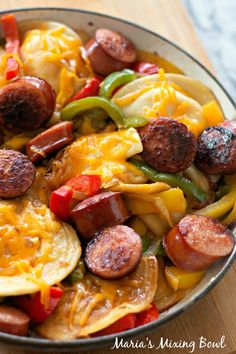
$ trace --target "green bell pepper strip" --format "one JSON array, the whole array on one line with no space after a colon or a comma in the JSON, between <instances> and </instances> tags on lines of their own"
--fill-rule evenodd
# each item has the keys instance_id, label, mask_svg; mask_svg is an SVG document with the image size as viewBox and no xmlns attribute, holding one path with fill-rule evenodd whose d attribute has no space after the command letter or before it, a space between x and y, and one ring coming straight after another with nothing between
<instances>
[{"instance_id":1,"label":"green bell pepper strip","mask_svg":"<svg viewBox=\"0 0 236 354\"><path fill-rule=\"evenodd\" d=\"M101 96L110 99L115 89L137 78L137 77L136 73L132 70L128 69L124 69L126 70L111 73L110 75L106 77L101 86L99 92L99 96Z\"/></svg>"},{"instance_id":2,"label":"green bell pepper strip","mask_svg":"<svg viewBox=\"0 0 236 354\"><path fill-rule=\"evenodd\" d=\"M204 201L206 200L208 196L206 192L205 192L198 186L194 183L187 179L183 177L181 177L175 174L172 174L159 172L151 167L145 163L139 160L131 158L129 161L131 163L142 171L151 181L156 182L163 182L168 184L173 187L178 187L182 189L186 195L191 196L193 196L200 201Z\"/></svg>"},{"instance_id":3,"label":"green bell pepper strip","mask_svg":"<svg viewBox=\"0 0 236 354\"><path fill-rule=\"evenodd\" d=\"M83 279L85 272L86 272L84 263L83 261L79 261L76 267L68 277L67 280L72 284L73 284Z\"/></svg>"},{"instance_id":4,"label":"green bell pepper strip","mask_svg":"<svg viewBox=\"0 0 236 354\"><path fill-rule=\"evenodd\" d=\"M153 239L150 244L148 248L142 253L145 255L163 256L166 256L166 254L162 244L162 240L158 239Z\"/></svg>"},{"instance_id":5,"label":"green bell pepper strip","mask_svg":"<svg viewBox=\"0 0 236 354\"><path fill-rule=\"evenodd\" d=\"M149 120L147 118L140 116L133 116L135 117L130 117L125 119L125 128L134 127L134 128L138 127L142 127L149 123Z\"/></svg>"},{"instance_id":6,"label":"green bell pepper strip","mask_svg":"<svg viewBox=\"0 0 236 354\"><path fill-rule=\"evenodd\" d=\"M118 106L114 103L108 100L107 98L94 96L95 97L89 97L85 98L72 102L68 104L62 109L61 114L61 119L64 120L71 120L76 116L81 113L87 110L95 108L101 108L105 110L110 118L112 118L118 127L119 128L121 128L125 126L125 118L124 114Z\"/></svg>"},{"instance_id":7,"label":"green bell pepper strip","mask_svg":"<svg viewBox=\"0 0 236 354\"><path fill-rule=\"evenodd\" d=\"M145 253L148 249L151 243L151 239L148 235L144 235L141 237L142 245L142 253Z\"/></svg>"}]
</instances>

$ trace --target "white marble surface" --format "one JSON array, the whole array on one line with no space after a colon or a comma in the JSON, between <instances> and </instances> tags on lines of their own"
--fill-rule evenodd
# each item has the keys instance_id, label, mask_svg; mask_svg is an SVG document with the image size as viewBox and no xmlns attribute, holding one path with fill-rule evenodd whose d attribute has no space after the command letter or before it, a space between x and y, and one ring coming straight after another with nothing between
<instances>
[{"instance_id":1,"label":"white marble surface","mask_svg":"<svg viewBox=\"0 0 236 354\"><path fill-rule=\"evenodd\" d=\"M184 3L193 21L197 31L210 58L217 72L218 77L233 99L236 101L236 0L183 0Z\"/></svg>"}]
</instances>

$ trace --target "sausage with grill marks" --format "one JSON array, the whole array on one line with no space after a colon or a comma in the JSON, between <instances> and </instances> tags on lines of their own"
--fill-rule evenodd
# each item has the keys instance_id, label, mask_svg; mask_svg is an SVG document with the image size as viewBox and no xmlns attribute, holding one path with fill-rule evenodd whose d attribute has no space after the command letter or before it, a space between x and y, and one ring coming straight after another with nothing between
<instances>
[{"instance_id":1,"label":"sausage with grill marks","mask_svg":"<svg viewBox=\"0 0 236 354\"><path fill-rule=\"evenodd\" d=\"M17 151L13 150L0 150L0 198L14 198L20 196L26 192L30 188L33 183L35 175L35 170L34 166L30 160L23 154Z\"/></svg>"},{"instance_id":2,"label":"sausage with grill marks","mask_svg":"<svg viewBox=\"0 0 236 354\"><path fill-rule=\"evenodd\" d=\"M120 192L104 192L86 199L78 204L72 210L70 215L73 222L76 228L82 236L86 238L90 238L96 233L102 230L103 228L120 224L124 223L130 215L129 211L126 207L123 199Z\"/></svg>"},{"instance_id":3,"label":"sausage with grill marks","mask_svg":"<svg viewBox=\"0 0 236 354\"><path fill-rule=\"evenodd\" d=\"M192 133L187 128L185 125L172 119L165 117L161 117L158 119L153 120L148 124L139 130L139 131L143 146L142 156L145 162L160 172L172 173L176 173L184 170L191 165L195 157L196 151L196 140Z\"/></svg>"},{"instance_id":4,"label":"sausage with grill marks","mask_svg":"<svg viewBox=\"0 0 236 354\"><path fill-rule=\"evenodd\" d=\"M118 71L130 66L135 60L137 55L136 50L133 44L127 38L122 35L110 30L106 29L98 29L96 32L94 37L87 43L85 47L87 55L90 60L93 70L98 74L105 76L115 71Z\"/></svg>"},{"instance_id":5,"label":"sausage with grill marks","mask_svg":"<svg viewBox=\"0 0 236 354\"><path fill-rule=\"evenodd\" d=\"M232 173L236 171L236 133L233 126L227 125L223 126L217 126L209 127L204 130L198 138L197 145L197 153L195 163L198 168L205 173L210 174L218 174L222 173L227 174Z\"/></svg>"},{"instance_id":6,"label":"sausage with grill marks","mask_svg":"<svg viewBox=\"0 0 236 354\"><path fill-rule=\"evenodd\" d=\"M8 84L0 89L0 124L6 128L18 132L31 131L39 127L51 117L55 107L55 92L49 83L42 79L34 77L27 76L20 79L18 79Z\"/></svg>"},{"instance_id":7,"label":"sausage with grill marks","mask_svg":"<svg viewBox=\"0 0 236 354\"><path fill-rule=\"evenodd\" d=\"M117 225L103 230L88 243L85 253L85 261L88 268L92 273L104 279L119 279L131 273L137 266L141 258L142 252L142 244L140 236L129 227L124 225Z\"/></svg>"},{"instance_id":8,"label":"sausage with grill marks","mask_svg":"<svg viewBox=\"0 0 236 354\"><path fill-rule=\"evenodd\" d=\"M205 270L220 258L230 254L234 246L234 239L230 230L218 221L210 217L198 215L187 215L173 228L163 237L163 245L168 256L176 266L189 271L198 271Z\"/></svg>"}]
</instances>

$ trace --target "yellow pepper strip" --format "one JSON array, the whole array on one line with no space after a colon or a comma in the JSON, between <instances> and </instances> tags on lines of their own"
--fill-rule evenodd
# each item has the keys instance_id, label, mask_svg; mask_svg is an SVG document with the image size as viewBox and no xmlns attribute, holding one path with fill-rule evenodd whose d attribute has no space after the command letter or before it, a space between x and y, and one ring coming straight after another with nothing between
<instances>
[{"instance_id":1,"label":"yellow pepper strip","mask_svg":"<svg viewBox=\"0 0 236 354\"><path fill-rule=\"evenodd\" d=\"M228 225L235 221L236 219L236 203L235 201L233 208L230 213L223 221L224 224Z\"/></svg>"},{"instance_id":2,"label":"yellow pepper strip","mask_svg":"<svg viewBox=\"0 0 236 354\"><path fill-rule=\"evenodd\" d=\"M187 204L183 191L179 188L172 188L170 189L162 192L158 194L163 200L169 212L175 212L184 213L186 212Z\"/></svg>"},{"instance_id":3,"label":"yellow pepper strip","mask_svg":"<svg viewBox=\"0 0 236 354\"><path fill-rule=\"evenodd\" d=\"M202 106L203 112L203 116L207 123L207 126L214 126L224 121L224 116L220 107L216 101L211 101Z\"/></svg>"},{"instance_id":4,"label":"yellow pepper strip","mask_svg":"<svg viewBox=\"0 0 236 354\"><path fill-rule=\"evenodd\" d=\"M21 151L25 146L25 145L33 138L28 136L24 133L20 134L19 134L13 137L4 143L1 147L1 148L17 150L17 151Z\"/></svg>"},{"instance_id":5,"label":"yellow pepper strip","mask_svg":"<svg viewBox=\"0 0 236 354\"><path fill-rule=\"evenodd\" d=\"M233 208L236 198L236 186L233 186L232 190L227 194L221 198L221 199L214 203L209 205L204 208L200 209L193 214L195 214L199 215L210 216L214 218L219 218L226 214L228 212Z\"/></svg>"},{"instance_id":6,"label":"yellow pepper strip","mask_svg":"<svg viewBox=\"0 0 236 354\"><path fill-rule=\"evenodd\" d=\"M165 275L167 280L169 284L174 290L175 291L184 289L188 289L196 285L201 280L204 275L204 271L193 272L189 272L185 270L173 266L169 267L165 267Z\"/></svg>"},{"instance_id":7,"label":"yellow pepper strip","mask_svg":"<svg viewBox=\"0 0 236 354\"><path fill-rule=\"evenodd\" d=\"M199 117L196 119L189 118L187 115L183 115L174 119L181 123L182 123L187 126L188 130L190 130L196 138L197 137L198 137L202 131L206 128L205 120L202 119L204 118Z\"/></svg>"},{"instance_id":8,"label":"yellow pepper strip","mask_svg":"<svg viewBox=\"0 0 236 354\"><path fill-rule=\"evenodd\" d=\"M158 182L147 184L127 184L120 182L118 182L118 183L108 188L109 190L114 191L124 192L133 193L141 193L152 194L161 192L167 190L171 188L168 184L162 182Z\"/></svg>"},{"instance_id":9,"label":"yellow pepper strip","mask_svg":"<svg viewBox=\"0 0 236 354\"><path fill-rule=\"evenodd\" d=\"M163 200L163 199L158 196L152 196L147 194L129 193L125 193L125 199L127 203L127 205L129 209L133 215L151 213L158 213L172 228L173 224L170 214Z\"/></svg>"},{"instance_id":10,"label":"yellow pepper strip","mask_svg":"<svg viewBox=\"0 0 236 354\"><path fill-rule=\"evenodd\" d=\"M137 233L141 236L143 236L145 235L147 231L147 227L145 223L137 216L135 216L131 221L129 224L130 227Z\"/></svg>"},{"instance_id":11,"label":"yellow pepper strip","mask_svg":"<svg viewBox=\"0 0 236 354\"><path fill-rule=\"evenodd\" d=\"M144 222L153 234L156 237L162 239L162 238L165 233L169 228L168 224L164 221L163 221L159 215L151 213L147 214L142 214L138 215Z\"/></svg>"},{"instance_id":12,"label":"yellow pepper strip","mask_svg":"<svg viewBox=\"0 0 236 354\"><path fill-rule=\"evenodd\" d=\"M203 191L208 192L210 188L210 186L208 180L204 174L200 171L193 165L189 166L184 172L184 176L191 180L193 182L200 187Z\"/></svg>"}]
</instances>

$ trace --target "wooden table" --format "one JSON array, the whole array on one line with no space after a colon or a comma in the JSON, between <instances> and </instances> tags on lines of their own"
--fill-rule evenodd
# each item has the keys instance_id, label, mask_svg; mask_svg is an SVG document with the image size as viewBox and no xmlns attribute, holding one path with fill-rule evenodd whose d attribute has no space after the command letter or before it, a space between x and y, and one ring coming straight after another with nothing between
<instances>
[{"instance_id":1,"label":"wooden table","mask_svg":"<svg viewBox=\"0 0 236 354\"><path fill-rule=\"evenodd\" d=\"M236 303L235 299L236 291L236 263L221 282L202 301L186 312L163 327L157 330L148 336L157 346L161 337L174 341L196 341L196 348L194 352L196 354L204 352L215 354L223 353L230 354L236 353ZM7 9L23 7L52 6L78 8L95 11L112 15L127 19L136 22L161 34L174 41L190 52L211 70L213 69L209 60L196 34L189 17L180 0L65 0L0 0L0 9ZM225 336L226 347L223 349L198 349L199 337L203 336L208 338L209 341L219 341L224 334ZM23 354L24 351L0 345L0 354ZM145 354L151 351L148 349L118 349L119 354L128 354L141 352ZM164 354L187 353L192 349L173 349L167 348L159 351ZM110 349L103 349L92 352L96 354L108 353ZM34 354L37 352L29 352Z\"/></svg>"}]
</instances>

